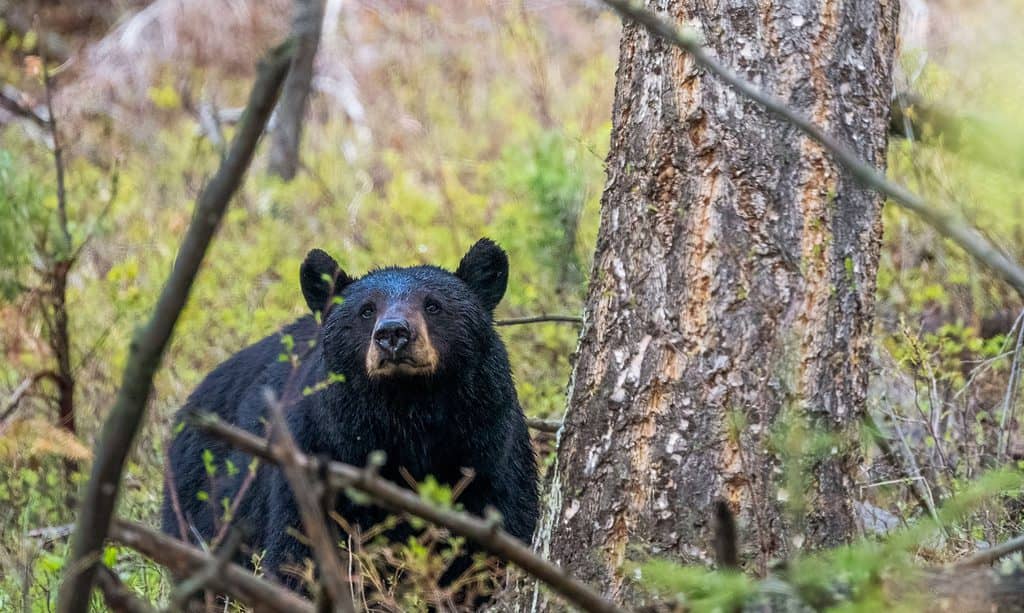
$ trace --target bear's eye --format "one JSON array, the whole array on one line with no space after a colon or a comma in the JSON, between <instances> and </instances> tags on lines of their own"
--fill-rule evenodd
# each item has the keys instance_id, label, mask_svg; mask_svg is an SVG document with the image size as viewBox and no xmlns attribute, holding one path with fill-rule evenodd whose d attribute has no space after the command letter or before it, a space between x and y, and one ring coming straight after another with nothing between
<instances>
[{"instance_id":1,"label":"bear's eye","mask_svg":"<svg viewBox=\"0 0 1024 613\"><path fill-rule=\"evenodd\" d=\"M436 314L441 312L441 307L439 303L429 298L425 303L424 308L425 312L429 314Z\"/></svg>"},{"instance_id":2,"label":"bear's eye","mask_svg":"<svg viewBox=\"0 0 1024 613\"><path fill-rule=\"evenodd\" d=\"M370 319L373 315L375 311L375 308L373 304L365 304L361 309L359 313L360 317L364 319Z\"/></svg>"}]
</instances>

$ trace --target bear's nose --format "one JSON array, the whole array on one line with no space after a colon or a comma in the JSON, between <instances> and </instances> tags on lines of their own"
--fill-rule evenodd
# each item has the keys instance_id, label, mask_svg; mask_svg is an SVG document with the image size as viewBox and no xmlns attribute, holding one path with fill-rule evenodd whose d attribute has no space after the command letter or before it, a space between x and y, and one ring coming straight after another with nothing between
<instances>
[{"instance_id":1,"label":"bear's nose","mask_svg":"<svg viewBox=\"0 0 1024 613\"><path fill-rule=\"evenodd\" d=\"M389 353L392 358L404 347L408 344L411 336L411 330L408 322L402 319L387 319L378 323L373 335L374 340L379 347Z\"/></svg>"}]
</instances>

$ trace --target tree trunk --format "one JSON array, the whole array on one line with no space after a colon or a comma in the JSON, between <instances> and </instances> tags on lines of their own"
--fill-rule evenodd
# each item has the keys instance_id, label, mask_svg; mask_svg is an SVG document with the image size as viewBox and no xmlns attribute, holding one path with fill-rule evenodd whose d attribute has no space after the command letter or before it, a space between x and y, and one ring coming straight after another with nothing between
<instances>
[{"instance_id":1,"label":"tree trunk","mask_svg":"<svg viewBox=\"0 0 1024 613\"><path fill-rule=\"evenodd\" d=\"M314 62L319 44L324 11L323 0L296 0L293 33L297 38L296 53L276 113L276 121L272 136L269 165L269 172L289 181L296 175L299 165L299 150L303 125L314 72Z\"/></svg>"},{"instance_id":2,"label":"tree trunk","mask_svg":"<svg viewBox=\"0 0 1024 613\"><path fill-rule=\"evenodd\" d=\"M716 501L724 499L739 517L741 560L750 571L763 572L769 560L803 549L841 544L857 533L855 473L860 457L855 431L864 412L875 284L881 234L881 199L844 174L819 146L699 68L685 55L630 22L623 29L600 231L582 333L547 511L537 538L540 549L555 562L619 600L631 594L624 562L653 555L702 564L714 560L712 519ZM756 84L782 98L854 148L867 162L884 167L898 1L731 0L711 4L694 0L662 0L653 7L664 17L699 29L713 53ZM533 602L545 608L545 594Z\"/></svg>"}]
</instances>

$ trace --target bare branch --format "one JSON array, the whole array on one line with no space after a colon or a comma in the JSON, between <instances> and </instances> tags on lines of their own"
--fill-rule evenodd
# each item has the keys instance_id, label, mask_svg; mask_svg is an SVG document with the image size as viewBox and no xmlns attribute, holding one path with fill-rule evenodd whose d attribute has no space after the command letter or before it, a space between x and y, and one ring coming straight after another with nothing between
<instances>
[{"instance_id":1,"label":"bare branch","mask_svg":"<svg viewBox=\"0 0 1024 613\"><path fill-rule=\"evenodd\" d=\"M285 420L281 403L275 398L268 398L272 438L280 452L278 456L280 466L294 494L300 513L305 532L310 541L320 572L320 579L335 610L340 613L354 613L351 585L346 581L347 574L338 555L338 548L320 503L321 495L315 491L313 481L300 462L303 457L292 436ZM321 488L326 484L320 483Z\"/></svg>"},{"instance_id":2,"label":"bare branch","mask_svg":"<svg viewBox=\"0 0 1024 613\"><path fill-rule=\"evenodd\" d=\"M50 300L49 306L52 310L52 323L48 327L48 341L56 359L59 377L59 425L72 434L76 434L74 395L76 386L71 364L71 342L67 304L67 285L69 273L74 261L72 239L68 224L66 184L62 142L52 104L53 89L46 57L44 52L41 63L47 113L47 126L50 133L53 147L52 152L56 177L57 199L57 217L62 243L56 251L57 258L49 264ZM69 472L78 467L69 460L66 464Z\"/></svg>"},{"instance_id":3,"label":"bare branch","mask_svg":"<svg viewBox=\"0 0 1024 613\"><path fill-rule=\"evenodd\" d=\"M58 612L63 613L85 613L89 600L96 556L107 534L118 492L124 463L142 419L152 387L153 378L211 240L231 199L249 166L261 134L278 96L290 63L293 45L289 42L272 51L262 66L250 96L246 114L229 151L216 174L199 197L194 217L188 228L173 269L157 303L150 321L133 339L118 396L96 444L92 473L82 496L69 561L58 599Z\"/></svg>"},{"instance_id":4,"label":"bare branch","mask_svg":"<svg viewBox=\"0 0 1024 613\"><path fill-rule=\"evenodd\" d=\"M639 2L627 0L602 0L624 17L638 23L654 35L690 54L698 64L708 70L736 91L792 125L828 151L834 159L862 184L890 198L897 204L914 213L944 236L955 242L968 253L1012 286L1020 295L1024 297L1024 269L1005 255L960 217L951 212L956 208L947 203L934 207L904 186L890 180L876 168L864 162L847 146L833 138L807 118L789 107L779 98L761 90L729 69L703 47L700 35L696 32L681 29L644 8Z\"/></svg>"},{"instance_id":5,"label":"bare branch","mask_svg":"<svg viewBox=\"0 0 1024 613\"><path fill-rule=\"evenodd\" d=\"M43 379L48 378L58 385L60 385L60 375L53 371L47 370L35 374L23 380L13 391L11 395L5 403L3 411L0 414L0 426L4 423L17 408L21 400L34 385Z\"/></svg>"},{"instance_id":6,"label":"bare branch","mask_svg":"<svg viewBox=\"0 0 1024 613\"><path fill-rule=\"evenodd\" d=\"M221 546L214 557L201 567L190 577L180 582L171 594L169 607L173 610L183 609L193 595L203 590L214 581L216 576L222 574L224 569L241 546L245 535L245 531L236 527L228 534L228 538Z\"/></svg>"},{"instance_id":7,"label":"bare branch","mask_svg":"<svg viewBox=\"0 0 1024 613\"><path fill-rule=\"evenodd\" d=\"M423 499L413 492L381 478L372 471L339 462L330 462L324 467L317 459L301 454L289 455L278 442L273 443L227 424L215 416L207 414L193 414L189 421L193 425L245 452L280 465L292 463L312 475L318 475L324 468L332 485L338 489L353 488L365 493L384 506L394 510L408 513L448 529L455 534L471 539L495 556L512 563L549 586L569 602L582 610L594 613L622 613L623 609L603 597L592 588L569 575L565 570L535 554L530 548L492 522L468 514L440 508Z\"/></svg>"},{"instance_id":8,"label":"bare branch","mask_svg":"<svg viewBox=\"0 0 1024 613\"><path fill-rule=\"evenodd\" d=\"M6 110L16 116L28 119L40 127L47 127L48 123L47 119L41 115L34 109L20 102L19 98L23 97L23 94L10 85L4 84L0 89L0 107Z\"/></svg>"},{"instance_id":9,"label":"bare branch","mask_svg":"<svg viewBox=\"0 0 1024 613\"><path fill-rule=\"evenodd\" d=\"M141 553L179 576L185 576L199 568L208 566L215 560L213 556L174 538L160 533L138 523L117 519L110 527L110 538ZM235 564L227 563L222 567L221 571L211 576L208 584L209 588L227 594L261 612L302 613L314 613L313 604L286 588L256 576L250 571Z\"/></svg>"},{"instance_id":10,"label":"bare branch","mask_svg":"<svg viewBox=\"0 0 1024 613\"><path fill-rule=\"evenodd\" d=\"M556 433L562 426L562 420L552 419L527 418L526 422L528 427L541 432Z\"/></svg>"},{"instance_id":11,"label":"bare branch","mask_svg":"<svg viewBox=\"0 0 1024 613\"><path fill-rule=\"evenodd\" d=\"M97 586L103 595L104 601L111 611L118 613L157 613L154 608L134 595L134 593L124 585L114 571L105 565L99 565L97 575Z\"/></svg>"},{"instance_id":12,"label":"bare branch","mask_svg":"<svg viewBox=\"0 0 1024 613\"><path fill-rule=\"evenodd\" d=\"M494 321L494 326L506 326L528 324L546 322L555 322L572 323L578 325L582 325L582 318L577 316L559 315L542 315L538 316L515 318L508 318Z\"/></svg>"},{"instance_id":13,"label":"bare branch","mask_svg":"<svg viewBox=\"0 0 1024 613\"><path fill-rule=\"evenodd\" d=\"M71 252L71 236L68 228L67 209L67 200L65 182L65 171L62 148L52 102L52 84L47 63L48 58L43 54L41 63L45 94L45 98L48 117L47 126L50 132L53 144L53 155L56 174L58 224L64 240L65 255Z\"/></svg>"}]
</instances>

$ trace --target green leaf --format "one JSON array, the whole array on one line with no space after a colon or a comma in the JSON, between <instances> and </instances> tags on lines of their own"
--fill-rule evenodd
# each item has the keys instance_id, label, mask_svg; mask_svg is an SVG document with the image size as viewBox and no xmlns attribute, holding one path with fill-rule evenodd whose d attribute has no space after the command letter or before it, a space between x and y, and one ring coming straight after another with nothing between
<instances>
[{"instance_id":1,"label":"green leaf","mask_svg":"<svg viewBox=\"0 0 1024 613\"><path fill-rule=\"evenodd\" d=\"M217 469L214 454L208 449L204 449L202 452L202 459L206 473L211 477L215 476Z\"/></svg>"}]
</instances>

